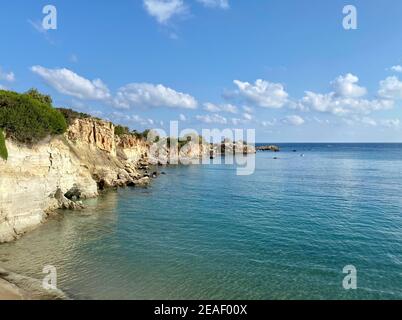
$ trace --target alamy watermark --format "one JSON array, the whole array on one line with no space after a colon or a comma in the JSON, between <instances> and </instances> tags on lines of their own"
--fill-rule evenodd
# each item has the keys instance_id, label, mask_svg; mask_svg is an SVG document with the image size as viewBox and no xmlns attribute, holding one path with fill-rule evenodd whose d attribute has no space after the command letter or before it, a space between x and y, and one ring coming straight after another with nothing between
<instances>
[{"instance_id":1,"label":"alamy watermark","mask_svg":"<svg viewBox=\"0 0 402 320\"><path fill-rule=\"evenodd\" d=\"M168 164L172 165L183 164L181 165L198 164L215 164L236 165L236 174L240 176L251 175L255 172L255 129L202 129L200 133L194 129L186 129L179 131L179 121L171 121L169 135L162 129L154 129L149 132L147 136L147 140L150 144L149 157L152 162L162 165Z\"/></svg>"},{"instance_id":2,"label":"alamy watermark","mask_svg":"<svg viewBox=\"0 0 402 320\"><path fill-rule=\"evenodd\" d=\"M358 26L357 23L357 8L353 5L346 5L343 9L343 13L345 16L343 19L343 28L346 30L356 30Z\"/></svg>"},{"instance_id":3,"label":"alamy watermark","mask_svg":"<svg viewBox=\"0 0 402 320\"><path fill-rule=\"evenodd\" d=\"M45 16L42 21L42 28L45 30L56 30L57 28L57 10L56 6L52 5L47 5L43 7L42 12Z\"/></svg>"},{"instance_id":4,"label":"alamy watermark","mask_svg":"<svg viewBox=\"0 0 402 320\"><path fill-rule=\"evenodd\" d=\"M42 287L46 290L57 290L57 271L56 267L49 265L48 265L44 267L42 273L47 275L43 279L42 283Z\"/></svg>"},{"instance_id":5,"label":"alamy watermark","mask_svg":"<svg viewBox=\"0 0 402 320\"><path fill-rule=\"evenodd\" d=\"M346 274L346 275L343 280L342 284L344 289L347 290L356 290L357 288L357 270L355 266L351 265L348 265L343 268L343 273Z\"/></svg>"}]
</instances>

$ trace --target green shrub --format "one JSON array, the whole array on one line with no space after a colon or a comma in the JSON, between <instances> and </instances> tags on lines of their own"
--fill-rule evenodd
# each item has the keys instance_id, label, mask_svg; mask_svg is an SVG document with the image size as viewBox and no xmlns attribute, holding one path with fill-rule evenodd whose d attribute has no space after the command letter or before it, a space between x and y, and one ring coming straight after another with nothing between
<instances>
[{"instance_id":1,"label":"green shrub","mask_svg":"<svg viewBox=\"0 0 402 320\"><path fill-rule=\"evenodd\" d=\"M50 105L37 99L32 97L32 94L21 94L14 92L0 90L0 128L3 128L11 138L15 139L20 142L29 143L34 143L44 138L49 135L56 135L64 133L67 129L67 124L64 116Z\"/></svg>"},{"instance_id":2,"label":"green shrub","mask_svg":"<svg viewBox=\"0 0 402 320\"><path fill-rule=\"evenodd\" d=\"M30 89L30 90L25 93L27 95L37 100L50 106L51 106L53 102L51 96L40 93L37 89L33 88Z\"/></svg>"},{"instance_id":3,"label":"green shrub","mask_svg":"<svg viewBox=\"0 0 402 320\"><path fill-rule=\"evenodd\" d=\"M59 108L57 110L62 113L68 124L71 125L75 119L83 119L90 118L91 116L85 113L77 112L71 109Z\"/></svg>"},{"instance_id":4,"label":"green shrub","mask_svg":"<svg viewBox=\"0 0 402 320\"><path fill-rule=\"evenodd\" d=\"M120 136L128 134L130 134L130 131L128 127L125 127L120 125L116 125L114 131L115 135Z\"/></svg>"},{"instance_id":5,"label":"green shrub","mask_svg":"<svg viewBox=\"0 0 402 320\"><path fill-rule=\"evenodd\" d=\"M7 160L8 158L8 152L5 143L5 138L3 132L0 127L0 158Z\"/></svg>"}]
</instances>

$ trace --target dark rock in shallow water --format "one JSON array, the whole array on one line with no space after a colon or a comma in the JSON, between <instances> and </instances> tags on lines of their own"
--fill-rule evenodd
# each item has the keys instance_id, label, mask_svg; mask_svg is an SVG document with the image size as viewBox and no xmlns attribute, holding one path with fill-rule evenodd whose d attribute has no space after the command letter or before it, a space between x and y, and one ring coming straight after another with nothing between
<instances>
[{"instance_id":1,"label":"dark rock in shallow water","mask_svg":"<svg viewBox=\"0 0 402 320\"><path fill-rule=\"evenodd\" d=\"M267 145L269 146L264 146L256 147L256 150L259 151L268 151L279 152L280 150L281 149L277 146L273 145Z\"/></svg>"},{"instance_id":2,"label":"dark rock in shallow water","mask_svg":"<svg viewBox=\"0 0 402 320\"><path fill-rule=\"evenodd\" d=\"M63 195L68 199L75 201L81 198L81 191L77 185L74 185L68 192Z\"/></svg>"}]
</instances>

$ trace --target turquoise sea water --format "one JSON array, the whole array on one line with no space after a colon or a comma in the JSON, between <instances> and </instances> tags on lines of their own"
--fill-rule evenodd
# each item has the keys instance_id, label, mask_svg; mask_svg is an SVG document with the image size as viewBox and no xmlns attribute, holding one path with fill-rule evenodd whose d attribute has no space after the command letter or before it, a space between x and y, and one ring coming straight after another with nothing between
<instances>
[{"instance_id":1,"label":"turquoise sea water","mask_svg":"<svg viewBox=\"0 0 402 320\"><path fill-rule=\"evenodd\" d=\"M250 176L237 176L233 166L216 165L172 167L161 169L167 173L155 180L149 189L119 189L87 202L89 208L82 213L64 212L62 218L54 219L16 242L0 246L0 264L9 269L38 278L43 278L41 272L44 265L54 265L58 270L58 287L76 298L91 299L373 299L402 299L402 145L320 144L286 144L281 153L258 153L256 157L256 172ZM343 268L346 264L357 267L357 290L348 291L342 288Z\"/></svg>"}]
</instances>

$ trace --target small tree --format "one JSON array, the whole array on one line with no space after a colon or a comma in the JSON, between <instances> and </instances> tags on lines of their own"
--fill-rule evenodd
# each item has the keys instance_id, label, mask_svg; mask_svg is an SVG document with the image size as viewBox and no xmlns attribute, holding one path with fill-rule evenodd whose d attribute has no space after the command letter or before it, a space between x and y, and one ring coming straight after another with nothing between
<instances>
[{"instance_id":1,"label":"small tree","mask_svg":"<svg viewBox=\"0 0 402 320\"><path fill-rule=\"evenodd\" d=\"M41 93L36 89L34 88L32 88L26 92L26 96L27 95L37 100L42 103L44 103L48 105L52 105L53 101L50 95L46 95Z\"/></svg>"}]
</instances>

